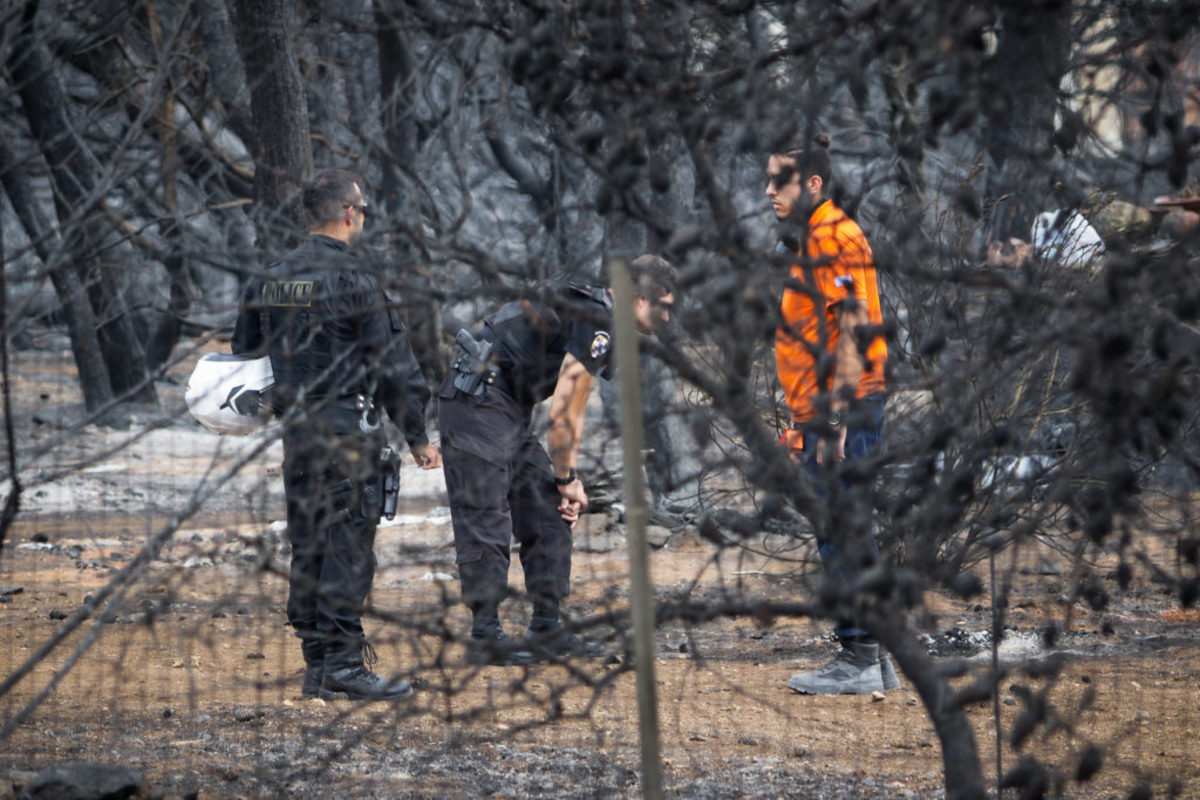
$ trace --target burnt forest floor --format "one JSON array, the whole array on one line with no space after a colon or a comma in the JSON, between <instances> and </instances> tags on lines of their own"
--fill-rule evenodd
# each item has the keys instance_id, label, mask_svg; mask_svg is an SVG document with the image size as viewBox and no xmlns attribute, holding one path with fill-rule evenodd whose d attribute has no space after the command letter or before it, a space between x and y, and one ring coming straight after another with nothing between
<instances>
[{"instance_id":1,"label":"burnt forest floor","mask_svg":"<svg viewBox=\"0 0 1200 800\"><path fill-rule=\"evenodd\" d=\"M383 672L402 674L418 686L414 698L395 704L300 699L302 659L284 617L288 552L283 535L277 443L257 455L224 484L226 472L247 453L250 440L218 439L179 413L179 374L161 390L165 410L133 412L114 426L72 427L81 410L62 353L18 353L14 375L24 491L22 508L0 551L0 680L29 668L0 698L0 724L12 729L0 743L0 799L56 763L90 761L135 767L143 775L142 797L491 797L622 798L640 795L639 731L635 681L625 632L602 626L585 632L605 643L607 658L527 667L465 667L460 660L468 616L459 604L449 522L437 475L405 467L402 514L378 533L379 566L367 626ZM833 654L827 624L808 619L721 618L695 627L669 622L656 630L656 690L667 795L690 798L935 798L943 795L941 747L910 683L884 696L805 697L786 688L790 674L817 666ZM1001 760L1006 771L1026 752L1044 758L1071 778L1082 750L1094 743L1105 753L1103 768L1087 783L1068 779L1054 789L1063 797L1124 797L1141 781L1159 797L1200 798L1200 618L1140 573L1101 613L1070 599L1070 567L1054 549L1029 547L1004 568L1012 590L999 660L1013 669L1000 688ZM685 528L650 555L657 596L662 600L803 599L812 589L811 545L766 535L721 550ZM598 515L578 534L570 612L579 620L628 607L628 566L621 532ZM921 614L925 646L942 663L964 658L970 678L991 663L989 595L966 602L930 591ZM1015 752L1006 737L1026 705L1022 687L1046 692L1051 720ZM990 700L967 709L986 777L996 781L996 721ZM1047 655L1042 633L1053 622L1062 630L1055 647L1067 664L1056 678L1029 676L1020 665ZM515 599L503 611L510 634L520 634L529 609ZM35 666L30 659L64 625L74 629ZM213 493L176 529L177 512L210 488ZM513 588L520 588L519 559L514 556Z\"/></svg>"}]
</instances>

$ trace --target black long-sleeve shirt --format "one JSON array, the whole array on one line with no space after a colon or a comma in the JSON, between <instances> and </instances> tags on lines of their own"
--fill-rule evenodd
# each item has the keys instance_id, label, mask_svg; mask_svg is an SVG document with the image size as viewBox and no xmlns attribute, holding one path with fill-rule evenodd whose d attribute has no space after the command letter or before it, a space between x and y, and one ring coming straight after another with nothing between
<instances>
[{"instance_id":1,"label":"black long-sleeve shirt","mask_svg":"<svg viewBox=\"0 0 1200 800\"><path fill-rule=\"evenodd\" d=\"M246 287L230 347L235 354L269 354L275 378L274 396L285 405L295 402L302 389L305 401L314 405L342 399L348 401L360 394L371 397L402 430L411 448L426 444L425 409L430 393L398 313L390 307L376 277L361 268L345 242L315 234Z\"/></svg>"}]
</instances>

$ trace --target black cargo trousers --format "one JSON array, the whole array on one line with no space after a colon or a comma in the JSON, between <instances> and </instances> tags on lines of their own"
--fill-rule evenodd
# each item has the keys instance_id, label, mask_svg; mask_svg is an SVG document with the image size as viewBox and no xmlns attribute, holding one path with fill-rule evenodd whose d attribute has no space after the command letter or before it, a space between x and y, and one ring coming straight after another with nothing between
<instances>
[{"instance_id":1,"label":"black cargo trousers","mask_svg":"<svg viewBox=\"0 0 1200 800\"><path fill-rule=\"evenodd\" d=\"M283 474L287 508L288 538L292 548L287 615L296 635L301 638L306 664L359 665L365 643L362 622L364 603L372 585L376 564L373 546L382 505L380 452L385 440L382 431L363 433L358 428L359 413L348 406L319 409L285 429Z\"/></svg>"},{"instance_id":2,"label":"black cargo trousers","mask_svg":"<svg viewBox=\"0 0 1200 800\"><path fill-rule=\"evenodd\" d=\"M507 592L511 544L514 537L519 543L526 590L530 597L560 601L569 593L572 544L571 529L556 510L561 497L554 483L551 463L547 452L530 430L531 411L496 386L487 386L481 396L472 397L454 388L452 369L442 387L438 414L444 475L447 486L463 600L471 608L497 605Z\"/></svg>"}]
</instances>

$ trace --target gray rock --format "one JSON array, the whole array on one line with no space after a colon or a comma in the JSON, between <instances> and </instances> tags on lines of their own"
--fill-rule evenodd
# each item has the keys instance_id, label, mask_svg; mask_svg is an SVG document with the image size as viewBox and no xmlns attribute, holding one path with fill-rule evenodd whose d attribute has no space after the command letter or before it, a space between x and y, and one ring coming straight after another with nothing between
<instances>
[{"instance_id":1,"label":"gray rock","mask_svg":"<svg viewBox=\"0 0 1200 800\"><path fill-rule=\"evenodd\" d=\"M141 792L143 780L139 772L129 767L89 762L69 762L48 769L38 774L18 795L21 800L120 800Z\"/></svg>"},{"instance_id":2,"label":"gray rock","mask_svg":"<svg viewBox=\"0 0 1200 800\"><path fill-rule=\"evenodd\" d=\"M29 785L36 778L38 773L35 771L19 769L13 769L8 771L6 778L13 784L14 792L18 791L23 787Z\"/></svg>"},{"instance_id":3,"label":"gray rock","mask_svg":"<svg viewBox=\"0 0 1200 800\"><path fill-rule=\"evenodd\" d=\"M0 596L9 596L23 593L25 587L13 585L0 585Z\"/></svg>"},{"instance_id":4,"label":"gray rock","mask_svg":"<svg viewBox=\"0 0 1200 800\"><path fill-rule=\"evenodd\" d=\"M608 513L587 513L580 516L573 530L573 537L577 539L604 534L610 525L610 519Z\"/></svg>"},{"instance_id":5,"label":"gray rock","mask_svg":"<svg viewBox=\"0 0 1200 800\"><path fill-rule=\"evenodd\" d=\"M255 707L239 707L234 709L233 714L235 720L239 722L250 722L265 717L265 710Z\"/></svg>"},{"instance_id":6,"label":"gray rock","mask_svg":"<svg viewBox=\"0 0 1200 800\"><path fill-rule=\"evenodd\" d=\"M45 425L60 428L65 427L72 419L74 414L78 414L80 410L67 405L55 404L44 404L32 416L32 421L37 425Z\"/></svg>"},{"instance_id":7,"label":"gray rock","mask_svg":"<svg viewBox=\"0 0 1200 800\"><path fill-rule=\"evenodd\" d=\"M626 544L624 535L619 531L610 531L581 537L576 534L574 538L574 549L580 552L603 553L612 552L624 548Z\"/></svg>"},{"instance_id":8,"label":"gray rock","mask_svg":"<svg viewBox=\"0 0 1200 800\"><path fill-rule=\"evenodd\" d=\"M647 542L650 547L658 549L665 547L670 540L673 534L669 528L657 525L647 525L645 532Z\"/></svg>"},{"instance_id":9,"label":"gray rock","mask_svg":"<svg viewBox=\"0 0 1200 800\"><path fill-rule=\"evenodd\" d=\"M581 515L573 530L573 537L576 550L583 552L590 552L597 553L610 552L625 547L624 533L613 526L613 517L608 513L588 513Z\"/></svg>"}]
</instances>

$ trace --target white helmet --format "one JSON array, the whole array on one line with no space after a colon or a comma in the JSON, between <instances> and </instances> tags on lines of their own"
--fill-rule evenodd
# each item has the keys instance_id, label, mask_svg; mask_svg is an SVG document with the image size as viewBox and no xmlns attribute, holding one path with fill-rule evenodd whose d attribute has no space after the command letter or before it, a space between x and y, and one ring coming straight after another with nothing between
<instances>
[{"instance_id":1,"label":"white helmet","mask_svg":"<svg viewBox=\"0 0 1200 800\"><path fill-rule=\"evenodd\" d=\"M190 413L209 430L222 434L245 435L253 432L270 418L269 409L260 396L275 383L269 357L252 358L234 355L213 353L202 356L198 361L188 381L184 397Z\"/></svg>"}]
</instances>

